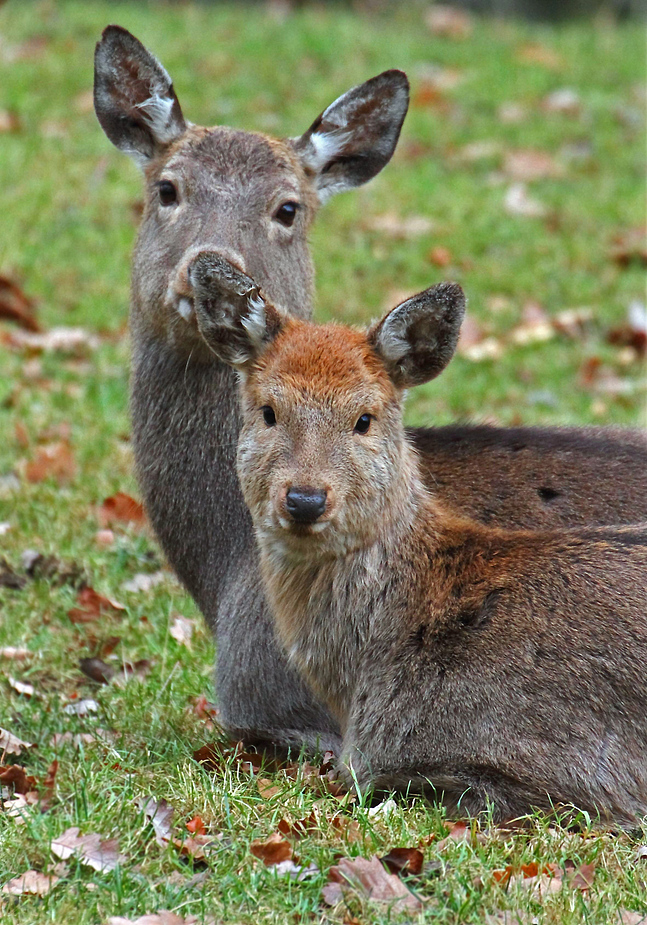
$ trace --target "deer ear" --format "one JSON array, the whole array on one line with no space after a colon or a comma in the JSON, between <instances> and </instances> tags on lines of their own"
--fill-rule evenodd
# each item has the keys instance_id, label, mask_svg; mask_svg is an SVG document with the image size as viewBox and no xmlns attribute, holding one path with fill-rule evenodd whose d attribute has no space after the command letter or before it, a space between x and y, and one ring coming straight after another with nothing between
<instances>
[{"instance_id":1,"label":"deer ear","mask_svg":"<svg viewBox=\"0 0 647 925\"><path fill-rule=\"evenodd\" d=\"M406 75L398 70L388 70L350 90L330 105L301 137L292 141L308 174L314 176L320 200L324 201L335 193L363 184L375 176L389 161L395 149L409 102L409 84Z\"/></svg>"},{"instance_id":2,"label":"deer ear","mask_svg":"<svg viewBox=\"0 0 647 925\"><path fill-rule=\"evenodd\" d=\"M441 373L451 359L455 351L465 310L466 300L462 289L457 283L441 283L417 295L397 306L369 330L368 339L376 353L381 357L394 384L402 389L431 380Z\"/></svg>"},{"instance_id":3,"label":"deer ear","mask_svg":"<svg viewBox=\"0 0 647 925\"><path fill-rule=\"evenodd\" d=\"M199 331L207 344L220 360L238 369L243 369L257 357L265 347L280 331L284 320L281 313L264 299L254 281L224 257L216 253L205 251L197 256L189 265L188 278L193 288L195 313Z\"/></svg>"},{"instance_id":4,"label":"deer ear","mask_svg":"<svg viewBox=\"0 0 647 925\"><path fill-rule=\"evenodd\" d=\"M162 148L183 134L187 127L169 75L153 55L128 31L116 25L110 25L104 31L95 51L94 104L97 117L105 133L114 145L132 157L142 168Z\"/></svg>"}]
</instances>

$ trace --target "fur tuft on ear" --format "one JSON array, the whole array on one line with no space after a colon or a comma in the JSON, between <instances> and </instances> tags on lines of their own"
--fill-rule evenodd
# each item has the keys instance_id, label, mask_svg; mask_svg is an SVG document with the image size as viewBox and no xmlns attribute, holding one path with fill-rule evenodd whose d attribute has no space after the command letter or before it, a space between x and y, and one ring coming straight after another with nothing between
<instances>
[{"instance_id":1,"label":"fur tuft on ear","mask_svg":"<svg viewBox=\"0 0 647 925\"><path fill-rule=\"evenodd\" d=\"M211 350L224 362L239 369L244 369L280 331L283 321L280 311L265 301L254 281L230 261L220 254L204 250L189 264L188 277L193 289L195 314L200 333Z\"/></svg>"},{"instance_id":2,"label":"fur tuft on ear","mask_svg":"<svg viewBox=\"0 0 647 925\"><path fill-rule=\"evenodd\" d=\"M368 339L376 353L381 357L394 384L403 389L434 379L448 364L455 352L467 301L459 284L446 282L428 289L397 306L369 330Z\"/></svg>"},{"instance_id":3,"label":"fur tuft on ear","mask_svg":"<svg viewBox=\"0 0 647 925\"><path fill-rule=\"evenodd\" d=\"M292 140L307 172L314 176L321 202L340 191L363 184L380 172L390 159L396 146L409 102L409 84L406 75L398 70L388 70L347 92L329 106L300 138Z\"/></svg>"},{"instance_id":4,"label":"fur tuft on ear","mask_svg":"<svg viewBox=\"0 0 647 925\"><path fill-rule=\"evenodd\" d=\"M98 119L107 136L116 146L129 155L142 167L163 147L182 135L187 127L169 75L160 63L130 32L116 25L110 25L104 31L95 53L94 104Z\"/></svg>"}]
</instances>

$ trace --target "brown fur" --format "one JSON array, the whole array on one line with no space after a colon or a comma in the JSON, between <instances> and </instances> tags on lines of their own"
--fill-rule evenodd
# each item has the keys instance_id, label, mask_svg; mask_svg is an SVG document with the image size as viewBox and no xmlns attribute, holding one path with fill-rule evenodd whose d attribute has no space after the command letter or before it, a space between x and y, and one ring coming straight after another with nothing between
<instances>
[{"instance_id":1,"label":"brown fur","mask_svg":"<svg viewBox=\"0 0 647 925\"><path fill-rule=\"evenodd\" d=\"M462 316L461 291L452 286L428 291L398 307L368 333L286 319L278 330L273 312L267 343L240 342L236 363L242 374L243 417L237 468L259 541L263 576L280 638L290 659L337 718L344 737L340 772L350 785L435 791L451 807L474 813L491 805L497 819L564 802L628 825L647 812L647 697L643 676L647 653L647 526L525 531L486 527L445 509L423 485L418 455L408 441L401 420L402 388L438 373L454 349ZM327 493L325 512L308 525L291 520L285 502L286 490L303 484ZM216 354L220 348L218 322L208 328L209 301L200 301L202 270L197 260L198 323ZM366 412L374 416L366 434L352 428ZM268 425L260 410L272 406L276 423ZM244 295L229 311L245 317ZM434 352L445 358L435 365Z\"/></svg>"},{"instance_id":2,"label":"brown fur","mask_svg":"<svg viewBox=\"0 0 647 925\"><path fill-rule=\"evenodd\" d=\"M179 305L194 298L186 268L199 251L224 253L258 282L266 296L297 316L311 315L314 277L306 238L321 200L340 189L367 181L390 160L408 103L406 77L392 70L347 93L318 117L300 139L280 141L258 133L193 126L186 122L170 79L157 60L126 30L110 25L98 46L95 61L95 109L108 138L142 165L146 182L144 214L133 259L131 327L133 362L131 389L134 447L138 477L152 523L168 559L200 607L217 638L217 691L222 720L236 737L300 745L338 743L337 723L301 682L277 645L262 592L251 523L235 477L235 450L239 429L235 375L207 350L194 322L179 315ZM412 434L425 458L425 476L441 497L479 519L510 526L629 522L647 517L647 442L641 433L600 429L560 431L445 428ZM325 165L314 156L313 134L338 138L339 121L348 121L343 149ZM272 217L275 206L287 197L302 204L291 229L278 227ZM142 117L141 104L155 95L171 101L168 119L151 123ZM179 183L180 206L161 209L156 182L165 177ZM538 494L548 476L560 499L544 502ZM510 450L511 434L526 447L522 453ZM205 479L217 470L218 481L205 493Z\"/></svg>"}]
</instances>

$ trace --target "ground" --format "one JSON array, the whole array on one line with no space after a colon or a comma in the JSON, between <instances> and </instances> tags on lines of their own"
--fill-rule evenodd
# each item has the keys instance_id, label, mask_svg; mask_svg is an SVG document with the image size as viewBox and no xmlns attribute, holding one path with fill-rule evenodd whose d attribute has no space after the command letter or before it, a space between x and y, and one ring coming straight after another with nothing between
<instances>
[{"instance_id":1,"label":"ground","mask_svg":"<svg viewBox=\"0 0 647 925\"><path fill-rule=\"evenodd\" d=\"M339 93L387 67L402 67L411 76L413 101L396 157L376 182L327 204L311 237L318 273L318 317L365 321L407 294L449 277L460 281L469 297L470 320L457 359L437 382L411 392L408 421L429 424L461 419L507 423L639 423L643 417L645 372L641 360L644 244L638 234L644 211L643 29L637 24L582 23L553 28L505 22L438 23L422 5L403 4L381 17L323 4L287 15L282 7L22 0L0 10L0 273L35 301L45 340L29 340L22 326L0 319L0 727L36 746L0 760L24 766L28 776L0 771L4 807L0 812L0 916L3 923L100 923L169 909L186 919L232 923L435 921L441 923L522 922L585 923L638 922L647 911L643 833L609 833L583 818L571 829L539 816L518 832L493 829L486 821L452 828L438 808L416 799L383 813L333 795L316 768L257 768L231 750L200 764L193 752L218 738L212 707L213 644L194 605L166 569L155 541L126 500L103 504L119 492L135 497L127 406L128 352L128 267L141 198L138 172L105 138L92 112L92 47L108 21L121 23L143 39L169 68L188 119L297 135ZM424 905L417 910L370 899L365 873L347 890L321 892L339 858L383 856L396 847L422 850L423 869L405 880ZM65 861L55 841L71 827L118 841L89 867L87 841ZM152 827L140 801L152 796L175 807L173 823ZM54 326L81 327L78 343L51 350ZM29 870L46 872L39 898L11 880ZM314 866L305 878L263 860ZM11 304L30 317L18 294ZM301 838L290 827L305 819ZM0 306L10 303L0 281Z\"/></svg>"}]
</instances>

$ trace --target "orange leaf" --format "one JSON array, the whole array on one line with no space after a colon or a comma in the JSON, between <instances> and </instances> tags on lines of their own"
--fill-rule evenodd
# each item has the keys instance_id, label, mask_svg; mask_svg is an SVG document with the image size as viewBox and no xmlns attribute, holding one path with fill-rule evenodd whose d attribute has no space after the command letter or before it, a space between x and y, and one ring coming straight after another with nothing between
<instances>
[{"instance_id":1,"label":"orange leaf","mask_svg":"<svg viewBox=\"0 0 647 925\"><path fill-rule=\"evenodd\" d=\"M98 518L102 527L110 527L117 523L133 524L139 526L146 524L146 515L142 504L130 496L122 492L118 492L104 500L98 510Z\"/></svg>"},{"instance_id":2,"label":"orange leaf","mask_svg":"<svg viewBox=\"0 0 647 925\"><path fill-rule=\"evenodd\" d=\"M60 484L71 481L77 474L77 466L73 451L69 444L63 440L37 448L35 459L27 463L25 470L25 476L30 483L36 483L52 477Z\"/></svg>"},{"instance_id":3,"label":"orange leaf","mask_svg":"<svg viewBox=\"0 0 647 925\"><path fill-rule=\"evenodd\" d=\"M200 816L196 815L190 820L186 823L186 827L189 832L193 835L206 835L206 828Z\"/></svg>"},{"instance_id":4,"label":"orange leaf","mask_svg":"<svg viewBox=\"0 0 647 925\"><path fill-rule=\"evenodd\" d=\"M255 857L263 861L266 866L273 866L287 860L292 859L292 846L282 836L279 832L275 832L265 841L256 841L251 844L250 851Z\"/></svg>"}]
</instances>

